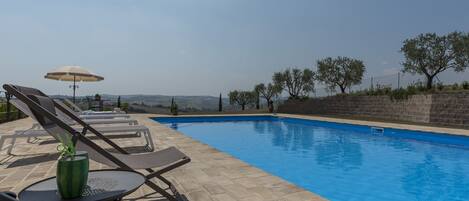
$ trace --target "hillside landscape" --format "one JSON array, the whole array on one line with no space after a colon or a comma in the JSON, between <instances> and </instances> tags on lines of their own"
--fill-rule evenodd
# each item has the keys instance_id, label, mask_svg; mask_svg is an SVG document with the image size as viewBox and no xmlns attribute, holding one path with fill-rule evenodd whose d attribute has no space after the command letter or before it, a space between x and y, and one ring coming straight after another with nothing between
<instances>
[{"instance_id":1,"label":"hillside landscape","mask_svg":"<svg viewBox=\"0 0 469 201\"><path fill-rule=\"evenodd\" d=\"M177 96L155 95L121 95L121 103L129 103L131 111L138 112L161 113L167 113L171 104L171 99L174 98L174 100L178 105L179 109L183 112L185 111L190 112L213 111L218 111L219 97L209 96ZM119 96L115 95L104 94L100 96L109 104L112 103L116 103ZM228 111L234 110L237 108L229 104L229 100L226 98L222 98L223 110ZM86 101L86 97L92 99L95 97L89 96L81 96L76 98L82 102ZM70 98L72 97L56 95L55 98Z\"/></svg>"}]
</instances>

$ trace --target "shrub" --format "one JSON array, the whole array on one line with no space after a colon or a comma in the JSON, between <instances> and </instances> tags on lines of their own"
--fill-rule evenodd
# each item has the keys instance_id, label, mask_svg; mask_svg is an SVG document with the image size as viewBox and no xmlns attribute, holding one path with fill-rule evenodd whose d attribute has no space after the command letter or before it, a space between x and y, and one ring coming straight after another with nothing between
<instances>
[{"instance_id":1,"label":"shrub","mask_svg":"<svg viewBox=\"0 0 469 201\"><path fill-rule=\"evenodd\" d=\"M427 89L428 88L424 85L425 84L420 81L415 84L416 86L417 91L420 92L425 92Z\"/></svg>"},{"instance_id":2,"label":"shrub","mask_svg":"<svg viewBox=\"0 0 469 201\"><path fill-rule=\"evenodd\" d=\"M178 115L178 106L176 102L174 100L174 96L171 100L170 113L173 115Z\"/></svg>"},{"instance_id":3,"label":"shrub","mask_svg":"<svg viewBox=\"0 0 469 201\"><path fill-rule=\"evenodd\" d=\"M443 83L439 82L438 84L437 82L437 88L440 92L441 91L445 88L444 87Z\"/></svg>"},{"instance_id":4,"label":"shrub","mask_svg":"<svg viewBox=\"0 0 469 201\"><path fill-rule=\"evenodd\" d=\"M390 96L391 100L396 101L406 99L408 99L409 95L413 95L414 94L410 94L408 90L401 88L393 90L392 90L390 94Z\"/></svg>"},{"instance_id":5,"label":"shrub","mask_svg":"<svg viewBox=\"0 0 469 201\"><path fill-rule=\"evenodd\" d=\"M307 96L302 96L304 97L300 97L299 100L301 101L305 101L311 99Z\"/></svg>"},{"instance_id":6,"label":"shrub","mask_svg":"<svg viewBox=\"0 0 469 201\"><path fill-rule=\"evenodd\" d=\"M366 92L368 93L365 94L370 95L375 95L373 96L380 95L389 95L391 93L392 89L390 86L388 86L377 84L376 87L373 88Z\"/></svg>"},{"instance_id":7,"label":"shrub","mask_svg":"<svg viewBox=\"0 0 469 201\"><path fill-rule=\"evenodd\" d=\"M95 101L100 101L101 99L101 95L97 94L95 94Z\"/></svg>"},{"instance_id":8,"label":"shrub","mask_svg":"<svg viewBox=\"0 0 469 201\"><path fill-rule=\"evenodd\" d=\"M172 107L172 112L171 110L172 115L178 115L178 106L175 102L174 105Z\"/></svg>"},{"instance_id":9,"label":"shrub","mask_svg":"<svg viewBox=\"0 0 469 201\"><path fill-rule=\"evenodd\" d=\"M392 93L392 88L390 86L386 86L383 88L384 94L386 94L387 95Z\"/></svg>"},{"instance_id":10,"label":"shrub","mask_svg":"<svg viewBox=\"0 0 469 201\"><path fill-rule=\"evenodd\" d=\"M407 86L407 91L412 94L415 94L417 91L417 87L414 85L411 85Z\"/></svg>"},{"instance_id":11,"label":"shrub","mask_svg":"<svg viewBox=\"0 0 469 201\"><path fill-rule=\"evenodd\" d=\"M129 110L129 103L126 102L122 103L121 111L122 110L126 112L130 111Z\"/></svg>"},{"instance_id":12,"label":"shrub","mask_svg":"<svg viewBox=\"0 0 469 201\"><path fill-rule=\"evenodd\" d=\"M459 88L459 87L458 83L454 83L451 87L452 90L458 90Z\"/></svg>"},{"instance_id":13,"label":"shrub","mask_svg":"<svg viewBox=\"0 0 469 201\"><path fill-rule=\"evenodd\" d=\"M464 81L462 84L462 88L465 90L469 90L469 82L468 81Z\"/></svg>"}]
</instances>

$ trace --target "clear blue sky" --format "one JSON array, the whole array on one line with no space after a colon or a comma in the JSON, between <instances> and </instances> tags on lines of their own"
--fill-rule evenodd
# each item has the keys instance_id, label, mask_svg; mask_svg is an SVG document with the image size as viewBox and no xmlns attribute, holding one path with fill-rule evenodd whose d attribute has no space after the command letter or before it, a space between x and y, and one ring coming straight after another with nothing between
<instances>
[{"instance_id":1,"label":"clear blue sky","mask_svg":"<svg viewBox=\"0 0 469 201\"><path fill-rule=\"evenodd\" d=\"M81 65L105 77L105 81L98 83L82 84L78 94L106 93L117 94L214 95L221 92L225 94L231 89L251 89L255 83L270 81L272 73L292 66L315 68L315 60L328 56L348 56L364 60L367 67L366 76L390 74L399 70L402 57L399 51L403 40L424 32L446 33L457 30L469 32L469 1L465 0L308 0L277 1L273 0L202 0L192 1L152 0L48 1L44 0L16 1L0 1L0 81L38 87L51 94L71 94L67 83L42 79L47 71L63 65Z\"/></svg>"}]
</instances>

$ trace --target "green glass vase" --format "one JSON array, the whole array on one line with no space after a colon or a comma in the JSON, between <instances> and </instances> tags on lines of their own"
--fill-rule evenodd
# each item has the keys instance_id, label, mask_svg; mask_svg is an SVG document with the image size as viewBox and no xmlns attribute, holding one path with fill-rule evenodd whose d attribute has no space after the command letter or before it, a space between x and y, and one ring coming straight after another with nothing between
<instances>
[{"instance_id":1,"label":"green glass vase","mask_svg":"<svg viewBox=\"0 0 469 201\"><path fill-rule=\"evenodd\" d=\"M72 157L63 157L59 159L57 167L57 185L59 193L63 199L71 199L81 197L82 194L86 186L88 178L89 165L89 161L88 156L86 152L78 152Z\"/></svg>"}]
</instances>

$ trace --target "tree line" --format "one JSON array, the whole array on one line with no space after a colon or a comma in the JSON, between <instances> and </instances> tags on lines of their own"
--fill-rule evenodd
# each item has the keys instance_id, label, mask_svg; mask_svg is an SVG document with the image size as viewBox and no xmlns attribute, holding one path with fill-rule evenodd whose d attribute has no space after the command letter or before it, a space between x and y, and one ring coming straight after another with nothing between
<instances>
[{"instance_id":1,"label":"tree line","mask_svg":"<svg viewBox=\"0 0 469 201\"><path fill-rule=\"evenodd\" d=\"M324 83L332 89L338 87L344 94L347 87L360 83L365 71L365 67L362 61L346 57L339 57L333 58L329 57L318 61L317 62L318 70L315 72L307 68L302 69L296 68L289 68L283 71L274 73L272 77L272 82L266 84L262 83L255 85L253 90L247 91L236 90L229 92L228 96L231 104L238 104L243 111L247 105L259 105L259 97L264 99L270 111L273 111L273 99L279 96L282 92L286 92L289 96L289 99L300 99L308 97L311 92L314 92L315 88L315 82L319 81Z\"/></svg>"},{"instance_id":2,"label":"tree line","mask_svg":"<svg viewBox=\"0 0 469 201\"><path fill-rule=\"evenodd\" d=\"M362 60L346 57L329 57L316 61L317 71L306 68L302 69L298 68L288 68L283 71L274 73L272 77L272 82L267 84L261 83L254 86L253 90L233 90L228 93L230 104L239 105L243 111L249 105L255 105L258 110L260 98L265 100L271 113L273 109L273 99L279 96L283 92L287 93L290 99L300 99L309 97L309 94L315 91L315 82L325 84L329 90L334 91L338 88L342 94L345 94L348 88L361 83L366 67ZM426 89L431 90L434 86L434 78L440 73L450 69L459 72L465 71L469 65L469 33L457 32L453 32L445 35L439 35L435 33L431 33L421 34L416 37L405 40L400 51L404 57L404 62L402 62L402 72L422 75L426 77Z\"/></svg>"}]
</instances>

